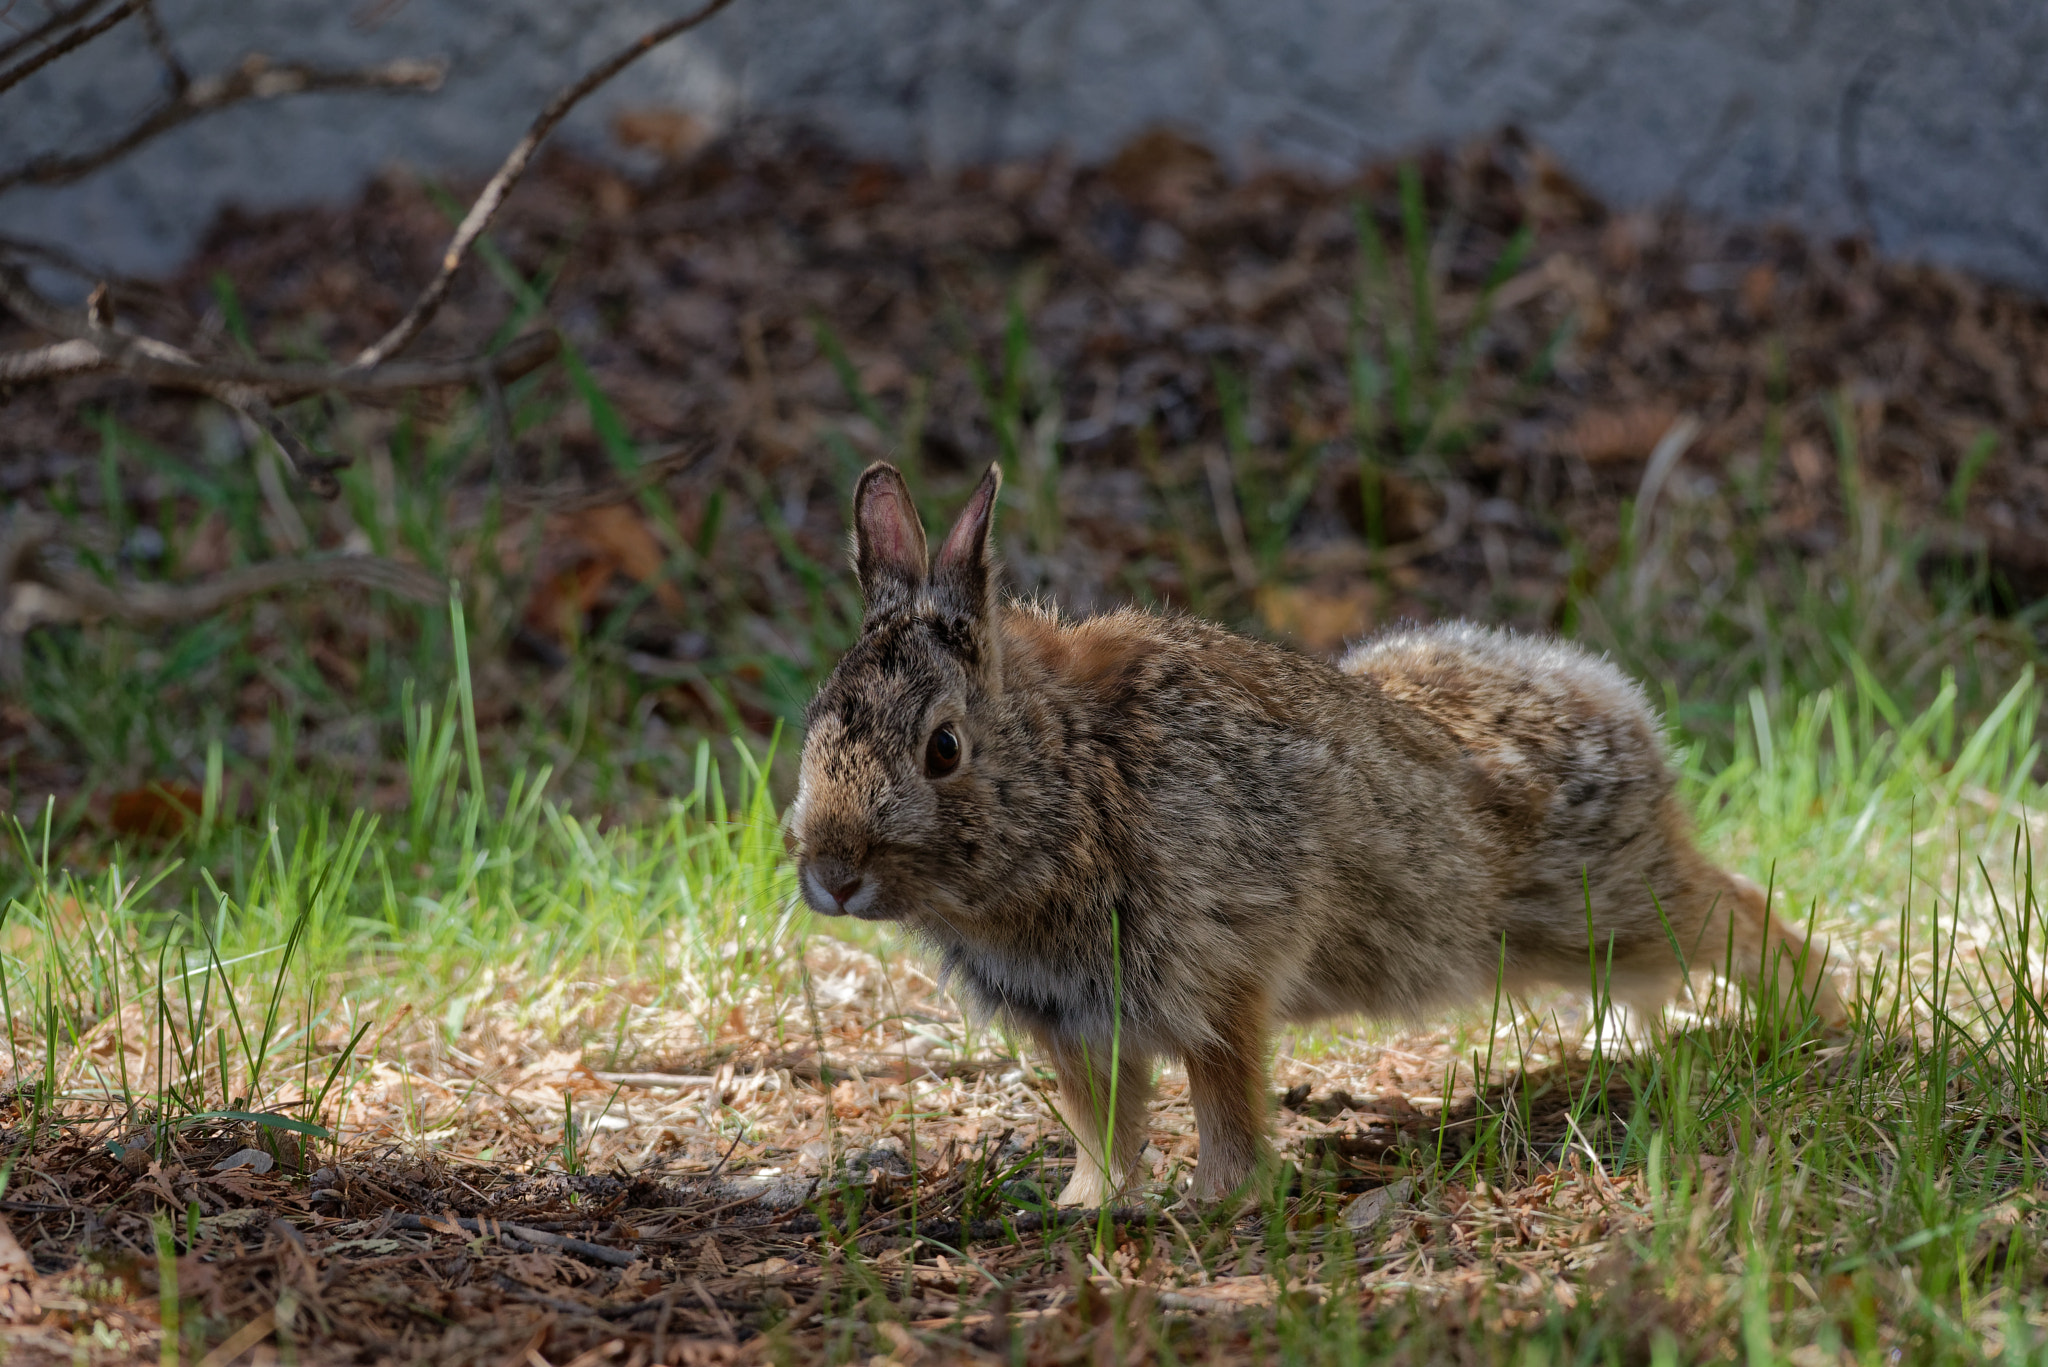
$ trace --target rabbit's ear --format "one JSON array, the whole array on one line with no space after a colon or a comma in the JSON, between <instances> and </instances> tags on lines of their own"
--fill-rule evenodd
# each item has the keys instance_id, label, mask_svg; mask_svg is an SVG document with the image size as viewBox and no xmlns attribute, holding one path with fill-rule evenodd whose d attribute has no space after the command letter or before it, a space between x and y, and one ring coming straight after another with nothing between
<instances>
[{"instance_id":1,"label":"rabbit's ear","mask_svg":"<svg viewBox=\"0 0 2048 1367\"><path fill-rule=\"evenodd\" d=\"M992 532L997 499L1002 481L1000 466L992 463L940 548L933 570L933 587L952 607L970 617L985 618L991 610L992 566Z\"/></svg>"},{"instance_id":2,"label":"rabbit's ear","mask_svg":"<svg viewBox=\"0 0 2048 1367\"><path fill-rule=\"evenodd\" d=\"M855 567L870 618L900 608L913 600L927 579L927 542L911 494L899 470L885 462L875 462L859 477L854 496L855 522L854 549Z\"/></svg>"}]
</instances>

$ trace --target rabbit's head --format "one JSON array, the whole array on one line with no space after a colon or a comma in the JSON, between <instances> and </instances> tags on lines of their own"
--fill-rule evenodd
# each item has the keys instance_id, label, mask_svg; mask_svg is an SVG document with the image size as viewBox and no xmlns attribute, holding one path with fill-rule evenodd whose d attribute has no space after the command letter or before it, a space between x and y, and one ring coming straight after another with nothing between
<instances>
[{"instance_id":1,"label":"rabbit's head","mask_svg":"<svg viewBox=\"0 0 2048 1367\"><path fill-rule=\"evenodd\" d=\"M978 832L987 825L993 786L983 750L991 739L989 708L1001 690L1000 638L995 625L991 531L1001 476L992 465L929 564L926 538L910 493L898 469L878 462L862 474L854 495L854 563L866 605L861 633L808 707L799 791L788 825L804 899L814 911L879 920L955 920L973 901L972 889L988 872L977 867Z\"/></svg>"}]
</instances>

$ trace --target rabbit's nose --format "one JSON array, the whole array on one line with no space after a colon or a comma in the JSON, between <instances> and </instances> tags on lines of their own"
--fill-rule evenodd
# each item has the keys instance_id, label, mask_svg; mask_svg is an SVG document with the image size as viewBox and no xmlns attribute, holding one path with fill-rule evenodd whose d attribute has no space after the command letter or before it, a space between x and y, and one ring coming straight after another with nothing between
<instances>
[{"instance_id":1,"label":"rabbit's nose","mask_svg":"<svg viewBox=\"0 0 2048 1367\"><path fill-rule=\"evenodd\" d=\"M868 880L865 875L848 864L835 859L818 859L804 867L802 874L808 901L814 909L829 914L846 914L867 886Z\"/></svg>"}]
</instances>

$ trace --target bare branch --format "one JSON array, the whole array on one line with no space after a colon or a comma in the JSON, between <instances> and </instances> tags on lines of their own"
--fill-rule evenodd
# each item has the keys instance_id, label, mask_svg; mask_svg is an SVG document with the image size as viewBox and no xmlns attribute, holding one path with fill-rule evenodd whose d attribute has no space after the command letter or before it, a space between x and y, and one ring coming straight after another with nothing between
<instances>
[{"instance_id":1,"label":"bare branch","mask_svg":"<svg viewBox=\"0 0 2048 1367\"><path fill-rule=\"evenodd\" d=\"M43 23L0 44L0 61L8 60L25 48L42 41L72 24L82 21L103 4L106 0L81 0L81 2L50 14Z\"/></svg>"},{"instance_id":2,"label":"bare branch","mask_svg":"<svg viewBox=\"0 0 2048 1367\"><path fill-rule=\"evenodd\" d=\"M0 608L11 600L12 592L31 580L42 582L62 596L79 615L112 617L136 624L166 623L204 617L239 600L283 588L310 583L350 583L424 603L440 603L449 591L446 583L422 568L381 557L362 555L335 555L261 562L186 584L129 581L109 584L65 557L39 554L58 540L59 522L43 514L27 513L0 525ZM11 621L5 624L16 634L34 623Z\"/></svg>"},{"instance_id":3,"label":"bare branch","mask_svg":"<svg viewBox=\"0 0 2048 1367\"><path fill-rule=\"evenodd\" d=\"M0 72L0 93L18 84L36 71L108 31L144 7L148 0L127 0L112 12L89 24L83 25L34 55L12 67Z\"/></svg>"},{"instance_id":4,"label":"bare branch","mask_svg":"<svg viewBox=\"0 0 2048 1367\"><path fill-rule=\"evenodd\" d=\"M59 185L72 182L116 160L138 146L189 121L238 104L270 100L290 95L358 90L432 91L438 88L446 71L442 63L406 59L359 69L329 69L300 64L275 64L260 54L250 54L231 72L193 80L178 94L147 115L123 135L95 149L72 156L43 154L0 175L0 193L19 185Z\"/></svg>"},{"instance_id":5,"label":"bare branch","mask_svg":"<svg viewBox=\"0 0 2048 1367\"><path fill-rule=\"evenodd\" d=\"M0 517L0 684L17 689L22 681L22 636L38 624L104 616L137 625L163 624L203 618L246 598L295 586L346 583L426 604L443 602L450 584L419 567L377 556L333 555L264 562L185 584L127 581L109 584L62 555L41 554L59 540L61 526L54 517L20 508L13 517Z\"/></svg>"},{"instance_id":6,"label":"bare branch","mask_svg":"<svg viewBox=\"0 0 2048 1367\"><path fill-rule=\"evenodd\" d=\"M285 423L260 394L240 387L229 387L219 392L218 397L249 419L273 441L292 469L317 497L330 500L338 495L340 488L334 472L350 464L347 458L322 457L313 452L295 430Z\"/></svg>"},{"instance_id":7,"label":"bare branch","mask_svg":"<svg viewBox=\"0 0 2048 1367\"><path fill-rule=\"evenodd\" d=\"M93 290L82 319L74 318L37 296L17 270L0 266L0 295L22 316L52 331L69 332L129 373L146 375L154 369L167 368L241 413L274 441L296 473L322 498L332 498L340 491L333 472L347 461L318 458L276 413L260 390L254 387L206 377L204 364L170 344L117 331L108 289L103 283Z\"/></svg>"},{"instance_id":8,"label":"bare branch","mask_svg":"<svg viewBox=\"0 0 2048 1367\"><path fill-rule=\"evenodd\" d=\"M83 279L102 280L117 274L104 265L89 262L71 252L49 243L0 234L0 250L18 257L38 260L63 272Z\"/></svg>"},{"instance_id":9,"label":"bare branch","mask_svg":"<svg viewBox=\"0 0 2048 1367\"><path fill-rule=\"evenodd\" d=\"M166 343L115 330L94 328L84 315L65 310L33 289L18 269L0 265L0 301L29 326L70 340L59 345L0 355L0 383L18 383L98 371L118 371L159 386L216 395L229 386L262 393L273 404L320 392L367 394L473 383L481 366L488 366L501 385L531 372L559 352L559 337L552 331L527 334L492 356L388 366L366 374L345 367L200 359Z\"/></svg>"},{"instance_id":10,"label":"bare branch","mask_svg":"<svg viewBox=\"0 0 2048 1367\"><path fill-rule=\"evenodd\" d=\"M263 562L192 583L178 585L143 582L109 586L83 570L68 568L46 570L59 590L80 603L89 614L101 614L137 624L183 621L204 617L242 599L288 587L314 583L350 583L429 605L445 600L447 586L423 569L380 557L345 555L295 560Z\"/></svg>"},{"instance_id":11,"label":"bare branch","mask_svg":"<svg viewBox=\"0 0 2048 1367\"><path fill-rule=\"evenodd\" d=\"M696 11L651 30L564 89L543 109L471 206L443 254L439 270L399 322L345 366L328 367L203 360L171 344L118 328L103 284L82 317L41 296L17 268L0 262L0 300L29 325L66 339L54 345L0 356L0 384L111 370L151 383L205 392L236 409L270 438L302 479L324 498L339 492L333 473L339 462L316 455L272 406L311 392L400 389L439 383L477 383L484 393L499 461L510 455L510 431L501 386L551 357L560 343L552 333L520 340L499 355L444 365L390 366L391 358L415 341L445 301L466 254L487 229L543 142L576 105L652 48L708 20L732 0L706 0ZM187 77L148 0L128 0L0 76L0 90L129 16L142 12L152 46L176 89L175 95L119 137L84 154L38 156L0 176L0 194L17 185L57 185L75 181L183 122L235 104L300 93L355 89L434 89L443 77L442 65L405 61L345 72L272 62L254 53L229 73L194 81ZM66 11L76 23L90 17L97 0Z\"/></svg>"},{"instance_id":12,"label":"bare branch","mask_svg":"<svg viewBox=\"0 0 2048 1367\"><path fill-rule=\"evenodd\" d=\"M142 0L140 15L149 44L157 56L174 93L181 96L191 83L191 77L178 56L155 8L154 0Z\"/></svg>"},{"instance_id":13,"label":"bare branch","mask_svg":"<svg viewBox=\"0 0 2048 1367\"><path fill-rule=\"evenodd\" d=\"M578 103L656 46L704 22L730 4L732 0L708 0L697 12L653 29L562 91L547 105L478 196L445 249L438 272L401 321L353 360L348 368L359 371L374 370L416 340L446 298L456 274L472 245L487 229L542 142Z\"/></svg>"},{"instance_id":14,"label":"bare branch","mask_svg":"<svg viewBox=\"0 0 2048 1367\"><path fill-rule=\"evenodd\" d=\"M106 368L108 361L89 341L73 339L51 345L24 351L0 354L0 386L69 376Z\"/></svg>"},{"instance_id":15,"label":"bare branch","mask_svg":"<svg viewBox=\"0 0 2048 1367\"><path fill-rule=\"evenodd\" d=\"M631 473L594 486L581 483L546 485L503 485L501 493L506 504L560 515L629 502L678 473L693 471L709 457L722 457L730 451L731 437L722 441L698 442L675 446L644 459Z\"/></svg>"}]
</instances>

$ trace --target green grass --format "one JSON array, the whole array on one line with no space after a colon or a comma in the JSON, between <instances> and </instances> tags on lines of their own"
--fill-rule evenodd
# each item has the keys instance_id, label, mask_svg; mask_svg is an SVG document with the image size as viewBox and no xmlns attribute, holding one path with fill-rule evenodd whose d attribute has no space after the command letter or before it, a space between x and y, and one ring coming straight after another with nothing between
<instances>
[{"instance_id":1,"label":"green grass","mask_svg":"<svg viewBox=\"0 0 2048 1367\"><path fill-rule=\"evenodd\" d=\"M1140 1231L1126 1253L1144 1267L1288 1269L1307 1286L1240 1324L1149 1315L1138 1329L1158 1350L1335 1362L1377 1360L2014 1362L2042 1360L2041 1141L2048 1117L2043 937L2032 855L2040 689L2028 672L1973 724L1959 712L1954 686L1908 717L1865 671L1850 669L1836 687L1772 708L1758 691L1725 763L1688 748L1685 779L1710 850L1775 888L1781 914L1816 920L1860 978L1862 1003L1847 1035L1818 1037L1742 1009L1623 1051L1566 1041L1588 1076L1619 1075L1638 1104L1604 1124L1610 1089L1587 1082L1575 1107L1576 1144L1534 1142L1519 1119L1512 1081L1542 1022L1511 1004L1459 1027L1469 1066L1496 1081L1465 1138L1417 1154L1422 1210L1479 1189L1512 1190L1564 1165L1562 1182L1610 1203L1604 1256L1554 1269L1579 1289L1532 1319L1490 1292L1454 1313L1371 1286L1384 1254L1350 1247L1320 1169L1303 1175L1303 1195L1264 1197L1264 1230L1248 1253L1227 1220L1190 1217L1192 1244ZM709 1047L736 1006L758 1020L806 1022L807 916L793 911L774 807L754 750L697 747L692 785L658 814L608 825L585 819L550 794L548 773L487 760L462 688L406 709L408 806L385 819L364 814L291 772L270 776L254 821L210 817L166 849L73 845L69 867L52 854L53 820L11 832L0 979L12 1053L13 1161L81 1127L118 1145L163 1144L176 1130L234 1119L326 1149L367 1138L348 1124L350 1096L383 1060L424 1067L483 1020L631 1066L640 1022L678 1016ZM583 1162L573 1111L551 1144L561 1167ZM1106 1245L1092 1229L1071 1236L1075 1259ZM383 1137L426 1143L397 1116Z\"/></svg>"},{"instance_id":2,"label":"green grass","mask_svg":"<svg viewBox=\"0 0 2048 1367\"><path fill-rule=\"evenodd\" d=\"M2048 1362L2042 1171L2048 1024L2033 835L2043 810L2034 612L1995 618L1983 568L1936 564L1865 481L1847 409L1832 428L1847 534L1836 553L1794 556L1762 527L1776 438L1708 495L1667 493L1605 551L1554 528L1576 566L1557 625L1620 660L1664 702L1706 848L1772 889L1780 915L1817 926L1861 989L1854 1026L1830 1036L1723 999L1628 1046L1607 1029L1605 1004L1501 1002L1440 1024L1430 1046L1445 1125L1403 1159L1416 1187L1406 1233L1351 1236L1339 1213L1359 1184L1316 1164L1235 1211L1111 1231L1105 1220L1053 1237L1011 1276L1015 1292L1067 1285L1071 1311L1016 1329L1015 1359L1148 1354L1163 1360L1868 1363ZM0 861L0 1009L7 1025L8 1163L32 1163L67 1135L166 1153L180 1136L228 1127L321 1156L382 1145L577 1172L620 1160L598 1105L519 1109L471 1077L446 1098L457 1055L559 1048L621 1070L743 1052L814 1051L826 1086L829 1054L907 1041L889 931L863 930L850 958L793 903L776 811L793 746L765 736L799 709L859 620L848 576L793 533L781 493L748 467L688 517L649 492L638 501L706 655L675 670L718 714L658 729L674 689L628 668L637 595L600 612L540 683L503 664L533 586L496 493L457 515L493 442L483 404L370 424L341 405L301 416L315 441L358 457L341 478L350 522L372 546L464 580L463 611L346 607L240 612L178 631L40 630L29 641L26 709L82 775L78 799L7 832ZM1346 432L1265 447L1272 398L1221 360L1212 367L1217 464L1194 472L1147 427L1137 444L1190 607L1245 623L1251 579L1273 583L1324 465L1357 463L1367 541L1383 543L1383 481L1437 479L1504 411L1477 374L1492 297L1530 248L1512 236L1461 311L1449 308L1418 179L1404 176L1388 232L1361 209ZM1028 572L1062 540L1060 395L1033 348L1024 277L986 355L957 339L1011 490L1003 537ZM168 576L217 528L231 562L268 556L265 495L238 467L177 461L106 419L99 478L119 544L123 474L151 470L185 501L162 500ZM842 487L876 449L919 466L932 377L912 383L898 412L865 391L844 346L821 318L812 329L852 411L821 438ZM825 1352L849 1360L886 1350L893 1270L858 1251L861 1191L825 1192L825 1254L841 1279ZM506 388L503 427L521 437L578 408L609 468L631 476L645 457L594 375L576 358ZM93 827L84 790L205 774L202 817L170 843L123 844ZM1050 1122L1020 1151L975 1156L956 1213L975 1219L1025 1209L1059 1187ZM1141 1285L1267 1274L1272 1302L1242 1317L1195 1314L1116 1285L1130 1270ZM1341 1024L1290 1041L1296 1059L1367 1066L1381 1045ZM1571 1086L1566 1139L1536 1124L1531 1088L1561 1077ZM707 1122L721 1139L774 1147L758 1118L730 1107ZM819 965L869 980L857 1007L820 1001ZM358 680L337 683L322 638L363 641ZM918 482L931 521L980 471ZM525 319L546 290L485 254ZM1223 503L1235 509L1250 576L1217 553ZM1980 440L1955 478L1954 509L1993 448ZM165 1267L190 1237L170 1221L153 1231ZM357 726L361 754L319 758ZM1518 382L1542 383L1559 335ZM968 1054L1016 1047L967 1034ZM824 1107L829 1145L852 1143Z\"/></svg>"}]
</instances>

